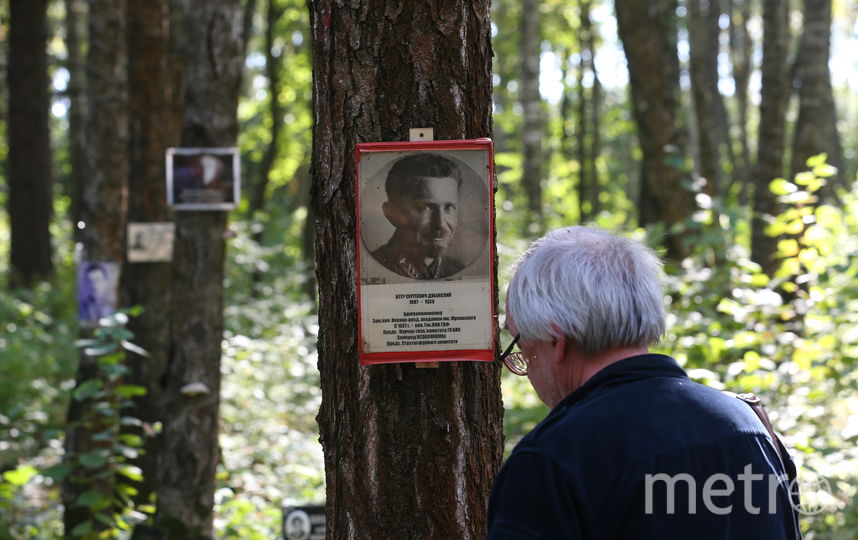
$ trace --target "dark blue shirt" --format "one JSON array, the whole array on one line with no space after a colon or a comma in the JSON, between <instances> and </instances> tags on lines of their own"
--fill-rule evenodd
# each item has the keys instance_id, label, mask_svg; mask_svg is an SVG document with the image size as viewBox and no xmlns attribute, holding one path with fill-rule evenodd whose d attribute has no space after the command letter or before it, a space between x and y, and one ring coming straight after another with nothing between
<instances>
[{"instance_id":1,"label":"dark blue shirt","mask_svg":"<svg viewBox=\"0 0 858 540\"><path fill-rule=\"evenodd\" d=\"M627 540L797 539L797 517L790 502L789 483L768 432L747 404L723 393L691 381L674 360L666 356L650 354L628 358L606 367L558 404L543 421L519 442L497 477L490 495L488 514L490 540L519 538Z\"/></svg>"}]
</instances>

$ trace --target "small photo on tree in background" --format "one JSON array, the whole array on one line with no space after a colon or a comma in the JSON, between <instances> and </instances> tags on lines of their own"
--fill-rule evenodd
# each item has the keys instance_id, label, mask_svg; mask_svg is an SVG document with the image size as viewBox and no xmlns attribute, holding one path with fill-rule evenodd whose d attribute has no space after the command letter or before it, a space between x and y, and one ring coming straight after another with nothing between
<instances>
[{"instance_id":1,"label":"small photo on tree in background","mask_svg":"<svg viewBox=\"0 0 858 540\"><path fill-rule=\"evenodd\" d=\"M113 314L117 305L117 294L120 270L120 264L113 262L99 262L85 261L79 263L77 267L77 292L79 311L79 320L83 323L89 325L95 325L100 318Z\"/></svg>"},{"instance_id":2,"label":"small photo on tree in background","mask_svg":"<svg viewBox=\"0 0 858 540\"><path fill-rule=\"evenodd\" d=\"M168 203L177 210L229 210L236 207L240 198L240 165L238 149L234 148L168 148L166 156L166 172Z\"/></svg>"}]
</instances>

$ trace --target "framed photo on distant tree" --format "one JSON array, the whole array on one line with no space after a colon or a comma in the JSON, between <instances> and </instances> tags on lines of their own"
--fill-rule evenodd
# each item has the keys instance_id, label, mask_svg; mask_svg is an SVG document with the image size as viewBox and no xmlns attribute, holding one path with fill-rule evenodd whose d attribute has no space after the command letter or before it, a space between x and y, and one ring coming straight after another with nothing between
<instances>
[{"instance_id":1,"label":"framed photo on distant tree","mask_svg":"<svg viewBox=\"0 0 858 540\"><path fill-rule=\"evenodd\" d=\"M230 210L236 207L240 199L240 160L237 147L227 148L168 148L166 154L166 173L168 204L177 210Z\"/></svg>"}]
</instances>

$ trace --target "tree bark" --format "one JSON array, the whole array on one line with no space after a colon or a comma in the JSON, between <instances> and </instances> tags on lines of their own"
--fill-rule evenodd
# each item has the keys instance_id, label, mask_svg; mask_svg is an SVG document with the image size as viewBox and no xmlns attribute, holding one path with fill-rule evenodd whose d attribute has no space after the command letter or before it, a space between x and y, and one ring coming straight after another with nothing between
<instances>
[{"instance_id":1,"label":"tree bark","mask_svg":"<svg viewBox=\"0 0 858 540\"><path fill-rule=\"evenodd\" d=\"M65 0L66 14L65 28L66 28L67 67L69 74L67 94L69 102L68 115L68 130L70 170L67 183L70 200L70 220L73 226L75 240L81 240L77 225L82 219L82 209L83 187L87 178L86 167L86 120L87 116L86 97L86 77L85 54L86 30L85 25L87 6L83 0Z\"/></svg>"},{"instance_id":2,"label":"tree bark","mask_svg":"<svg viewBox=\"0 0 858 540\"><path fill-rule=\"evenodd\" d=\"M688 30L690 50L690 75L699 144L699 172L706 181L703 191L713 197L719 196L721 191L721 144L726 141L725 109L718 86L718 58L720 47L719 36L720 32L719 19L721 12L719 0L688 0Z\"/></svg>"},{"instance_id":3,"label":"tree bark","mask_svg":"<svg viewBox=\"0 0 858 540\"><path fill-rule=\"evenodd\" d=\"M87 181L84 187L81 212L84 228L80 231L84 261L122 263L125 254L124 245L127 205L128 159L128 106L125 0L97 0L90 3L89 29L90 41L87 57L88 86L87 149ZM108 465L103 468L75 470L65 481L63 492L65 533L68 538L76 526L92 518L94 530L103 530L107 525L95 519L89 509L74 504L80 494L90 488L113 500L113 479ZM117 419L105 418L99 426L79 422L91 413L92 402L72 399L69 408L65 445L68 458L109 443L93 441L93 435L112 427L108 423ZM81 353L76 384L101 376L94 358Z\"/></svg>"},{"instance_id":4,"label":"tree bark","mask_svg":"<svg viewBox=\"0 0 858 540\"><path fill-rule=\"evenodd\" d=\"M490 13L488 0L429 1L421 4L388 0L358 0L346 6L332 0L318 0L311 3L314 56L314 130L312 203L316 226L317 277L320 287L318 354L323 398L318 418L324 454L327 485L327 530L331 538L476 538L485 535L487 494L502 457L500 376L499 363L446 363L435 369L416 369L411 365L358 366L357 332L354 158L355 142L407 140L409 127L433 126L436 140L484 137L491 133L491 76Z\"/></svg>"},{"instance_id":5,"label":"tree bark","mask_svg":"<svg viewBox=\"0 0 858 540\"><path fill-rule=\"evenodd\" d=\"M737 110L736 122L739 127L739 141L730 145L735 149L737 145L739 150L734 150L737 156L734 177L742 184L740 192L740 204L747 205L749 201L749 191L748 187L751 183L751 161L750 138L748 127L748 92L751 70L751 57L753 50L753 44L748 30L748 26L751 15L751 3L743 0L731 0L731 20L729 37Z\"/></svg>"},{"instance_id":6,"label":"tree bark","mask_svg":"<svg viewBox=\"0 0 858 540\"><path fill-rule=\"evenodd\" d=\"M8 79L8 176L9 186L7 206L9 216L11 240L9 285L14 287L19 285L29 287L53 274L52 251L49 228L52 215L52 182L49 122L49 102L46 46L48 37L47 14L47 0L10 0Z\"/></svg>"},{"instance_id":7,"label":"tree bark","mask_svg":"<svg viewBox=\"0 0 858 540\"><path fill-rule=\"evenodd\" d=\"M528 210L532 217L531 224L536 223L542 229L542 128L541 100L539 90L541 39L539 20L539 0L521 0L522 4L520 43L521 72L519 81L520 87L519 93L523 114L524 122L522 134L523 140L523 156L522 179L527 199ZM525 234L534 234L529 229Z\"/></svg>"},{"instance_id":8,"label":"tree bark","mask_svg":"<svg viewBox=\"0 0 858 540\"><path fill-rule=\"evenodd\" d=\"M687 172L685 162L686 130L680 119L679 80L679 65L676 46L676 0L617 0L615 4L619 33L628 63L634 115L643 156L641 196L644 209L651 205L652 219L667 226L666 245L670 259L681 259L691 252L683 228L694 209L693 198L687 186Z\"/></svg>"},{"instance_id":9,"label":"tree bark","mask_svg":"<svg viewBox=\"0 0 858 540\"><path fill-rule=\"evenodd\" d=\"M842 171L843 163L843 152L837 128L837 117L829 67L832 14L831 0L805 0L803 32L794 69L795 76L794 85L798 88L799 100L799 112L794 137L792 155L792 175L807 170L806 161L810 157L824 152L828 154L827 162ZM844 176L841 172L829 178L820 193L823 199L836 200L836 189L845 187Z\"/></svg>"},{"instance_id":10,"label":"tree bark","mask_svg":"<svg viewBox=\"0 0 858 540\"><path fill-rule=\"evenodd\" d=\"M790 95L788 67L789 28L788 24L789 2L782 0L763 0L763 22L764 26L759 138L758 143L758 156L754 178L753 217L752 223L751 258L760 265L765 273L772 277L778 267L777 250L777 239L765 233L767 225L780 211L780 205L769 187L772 180L784 176L783 166L785 143L785 115Z\"/></svg>"},{"instance_id":11,"label":"tree bark","mask_svg":"<svg viewBox=\"0 0 858 540\"><path fill-rule=\"evenodd\" d=\"M129 103L129 222L173 222L173 214L166 205L165 166L165 150L178 144L182 118L176 114L176 100L180 99L184 84L181 76L171 71L169 47L171 32L169 0L149 0L127 6L130 96ZM137 398L129 414L151 425L164 420L163 396L170 341L171 263L126 263L124 271L125 306L143 306L143 312L129 322L129 329L135 334L134 341L149 353L145 358L130 352L126 354L131 371L126 382L146 388L146 394ZM156 490L158 463L158 440L146 435L146 430L130 427L130 431L144 438L146 451L134 462L143 472L143 482L136 486L139 492L135 500L147 503Z\"/></svg>"},{"instance_id":12,"label":"tree bark","mask_svg":"<svg viewBox=\"0 0 858 540\"><path fill-rule=\"evenodd\" d=\"M177 212L172 279L172 299L170 317L172 332L166 378L164 406L170 413L164 420L159 453L156 524L168 532L169 538L212 538L215 476L218 453L218 416L220 392L220 366L223 325L225 239L227 214L221 211ZM184 60L182 70L185 78L184 115L181 145L185 147L230 147L236 145L238 126L236 113L243 65L242 10L239 0L175 0L174 12L179 43L178 56ZM201 383L208 391L192 393L182 389L192 383Z\"/></svg>"}]
</instances>

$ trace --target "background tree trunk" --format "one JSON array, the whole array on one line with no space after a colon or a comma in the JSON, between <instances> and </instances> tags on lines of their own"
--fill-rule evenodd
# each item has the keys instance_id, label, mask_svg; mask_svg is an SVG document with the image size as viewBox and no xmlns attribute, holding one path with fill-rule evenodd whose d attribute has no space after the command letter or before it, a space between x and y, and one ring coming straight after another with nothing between
<instances>
[{"instance_id":1,"label":"background tree trunk","mask_svg":"<svg viewBox=\"0 0 858 540\"><path fill-rule=\"evenodd\" d=\"M10 266L10 286L31 286L37 281L47 278L53 273L52 250L49 228L52 215L52 160L49 129L49 102L46 46L48 37L47 16L47 0L10 0L8 84L9 107L8 120L8 177L9 187L7 204L11 233Z\"/></svg>"},{"instance_id":2,"label":"background tree trunk","mask_svg":"<svg viewBox=\"0 0 858 540\"><path fill-rule=\"evenodd\" d=\"M731 21L729 28L729 39L737 110L736 125L738 125L738 141L730 145L737 157L733 175L734 181L740 181L742 185L740 192L740 204L747 205L749 200L749 191L748 187L751 183L751 162L750 135L748 129L748 121L749 102L748 97L753 45L748 28L748 24L751 14L751 2L743 0L732 0L730 9Z\"/></svg>"},{"instance_id":3,"label":"background tree trunk","mask_svg":"<svg viewBox=\"0 0 858 540\"><path fill-rule=\"evenodd\" d=\"M87 178L86 167L86 120L87 116L86 97L86 76L85 55L87 3L82 0L65 0L66 16L65 26L66 30L66 46L68 53L66 66L69 72L67 95L69 100L68 117L69 126L68 131L70 172L66 182L68 192L70 196L70 220L73 226L75 240L79 239L78 223L82 218L81 202L83 197L83 187Z\"/></svg>"},{"instance_id":4,"label":"background tree trunk","mask_svg":"<svg viewBox=\"0 0 858 540\"><path fill-rule=\"evenodd\" d=\"M688 0L688 30L690 49L690 72L695 116L697 121L699 145L699 172L706 181L704 192L713 197L720 196L722 163L721 144L726 141L725 133L726 129L725 110L718 86L718 57L720 49L719 38L719 19L721 12L719 0Z\"/></svg>"},{"instance_id":5,"label":"background tree trunk","mask_svg":"<svg viewBox=\"0 0 858 540\"><path fill-rule=\"evenodd\" d=\"M174 248L171 319L172 335L167 370L164 406L169 413L164 422L158 465L159 473L156 524L167 531L171 538L212 538L215 476L218 454L218 416L220 393L221 342L223 338L224 267L227 214L221 211L176 212L176 240ZM239 0L210 0L206 2L176 0L177 34L186 81L184 119L180 145L187 147L235 147L238 127L236 114L243 65L242 10ZM204 384L209 392L195 395L183 394L182 387L195 382Z\"/></svg>"},{"instance_id":6,"label":"background tree trunk","mask_svg":"<svg viewBox=\"0 0 858 540\"><path fill-rule=\"evenodd\" d=\"M524 232L531 235L543 229L542 218L542 127L541 101L539 89L541 40L539 18L540 4L539 0L522 0L520 44L521 67L519 91L520 101L522 106L524 122L522 134L523 140L523 153L522 180L526 193L528 209L532 217L531 225L535 223L538 227L536 231L530 230Z\"/></svg>"},{"instance_id":7,"label":"background tree trunk","mask_svg":"<svg viewBox=\"0 0 858 540\"><path fill-rule=\"evenodd\" d=\"M313 205L316 227L317 276L320 287L318 355L323 397L318 418L325 458L328 532L334 538L479 538L486 533L485 513L488 491L502 458L502 415L499 363L446 363L435 369L417 369L412 365L358 366L357 331L354 161L354 146L356 142L408 140L408 128L432 126L437 140L484 137L491 133L491 62L489 1L479 0L416 3L387 0L360 0L343 7L331 0L318 0L310 4L314 49L314 92Z\"/></svg>"},{"instance_id":8,"label":"background tree trunk","mask_svg":"<svg viewBox=\"0 0 858 540\"><path fill-rule=\"evenodd\" d=\"M831 200L836 197L836 189L845 187L843 171L843 152L837 128L838 117L836 113L829 66L832 13L831 0L805 0L803 32L795 64L795 85L798 89L799 99L799 113L794 136L792 156L792 175L807 169L807 158L824 152L828 154L827 162L839 169L839 174L828 178L820 193L823 198Z\"/></svg>"},{"instance_id":9,"label":"background tree trunk","mask_svg":"<svg viewBox=\"0 0 858 540\"><path fill-rule=\"evenodd\" d=\"M121 264L125 254L124 244L127 204L128 160L128 114L127 63L124 0L97 0L90 3L89 29L90 43L87 58L88 88L87 147L87 181L83 189L82 218L85 226L81 232L84 261L110 262ZM64 483L63 493L65 534L68 538L76 526L94 517L89 508L74 505L79 495L88 489L92 489L113 500L113 478L106 465L102 468L89 468L74 470ZM93 441L93 434L106 430L116 418L104 418L101 425L79 424L92 406L92 401L71 399L69 409L65 445L67 459L107 443ZM81 353L77 376L77 384L100 376L95 358ZM106 524L93 519L94 530L104 529Z\"/></svg>"},{"instance_id":10,"label":"background tree trunk","mask_svg":"<svg viewBox=\"0 0 858 540\"><path fill-rule=\"evenodd\" d=\"M172 212L166 207L165 164L165 149L178 144L182 118L176 114L176 100L180 98L184 86L182 78L170 70L169 46L171 33L169 1L165 0L149 0L127 6L130 96L129 103L129 197L128 222L173 222ZM129 321L129 329L135 334L134 341L150 354L145 358L128 351L128 364L132 371L127 383L146 387L146 394L137 398L130 415L150 424L164 420L163 387L169 354L170 337L171 263L126 263L124 273L125 306L143 306L143 313ZM157 439L146 436L145 430L130 427L134 433L144 438L146 450L134 463L142 469L144 480L138 487L137 502L148 502L156 487L158 454Z\"/></svg>"},{"instance_id":11,"label":"background tree trunk","mask_svg":"<svg viewBox=\"0 0 858 540\"><path fill-rule=\"evenodd\" d=\"M695 208L693 198L686 184L687 174L685 160L686 131L679 118L679 65L676 47L676 0L616 0L616 11L619 33L628 63L634 116L643 153L642 180L642 205L645 209L651 202L654 221L663 223L667 228L666 244L669 258L680 259L690 252L690 247L683 240L686 235L681 229Z\"/></svg>"},{"instance_id":12,"label":"background tree trunk","mask_svg":"<svg viewBox=\"0 0 858 540\"><path fill-rule=\"evenodd\" d=\"M784 176L783 164L785 144L785 115L790 95L788 68L789 27L788 23L789 2L784 0L763 0L763 21L764 25L760 122L758 142L758 157L754 178L753 214L751 246L751 257L771 277L778 267L777 252L777 239L766 234L766 228L771 219L779 213L780 205L769 187L772 180Z\"/></svg>"}]
</instances>

